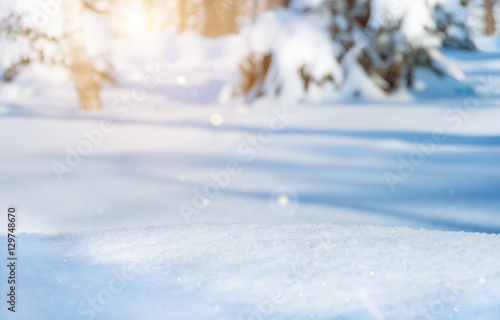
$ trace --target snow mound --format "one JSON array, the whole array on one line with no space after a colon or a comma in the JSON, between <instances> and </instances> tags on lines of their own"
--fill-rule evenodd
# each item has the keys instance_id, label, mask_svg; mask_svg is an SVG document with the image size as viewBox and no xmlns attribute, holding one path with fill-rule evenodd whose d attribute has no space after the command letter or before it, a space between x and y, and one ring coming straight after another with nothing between
<instances>
[{"instance_id":1,"label":"snow mound","mask_svg":"<svg viewBox=\"0 0 500 320\"><path fill-rule=\"evenodd\" d=\"M188 225L53 235L23 234L19 236L19 282L18 290L19 304L15 319L158 319L168 315L168 319L358 319L496 319L500 311L497 298L500 294L499 256L500 236L496 235L431 231L394 228L323 225ZM0 312L1 319L14 319L3 307Z\"/></svg>"},{"instance_id":2,"label":"snow mound","mask_svg":"<svg viewBox=\"0 0 500 320\"><path fill-rule=\"evenodd\" d=\"M500 38L491 36L484 36L482 37L477 37L475 40L475 44L478 48L480 51L492 53L496 53L500 52Z\"/></svg>"}]
</instances>

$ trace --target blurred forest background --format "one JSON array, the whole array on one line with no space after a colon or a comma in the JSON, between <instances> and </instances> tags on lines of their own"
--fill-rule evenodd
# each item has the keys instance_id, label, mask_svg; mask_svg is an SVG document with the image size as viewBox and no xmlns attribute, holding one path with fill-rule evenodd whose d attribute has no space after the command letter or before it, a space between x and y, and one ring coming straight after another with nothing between
<instances>
[{"instance_id":1,"label":"blurred forest background","mask_svg":"<svg viewBox=\"0 0 500 320\"><path fill-rule=\"evenodd\" d=\"M37 63L63 66L72 72L75 86L79 94L81 108L91 110L103 108L98 93L103 82L115 82L113 71L113 58L106 54L92 55L87 48L85 30L113 39L136 37L148 32L172 32L181 33L191 30L209 38L244 32L248 35L246 54L241 60L238 84L232 91L233 96L244 95L250 101L259 96L291 95L296 101L313 92L330 92L343 85L345 75L353 65L360 64L372 84L386 93L392 93L402 87L413 88L415 67L424 67L441 76L449 75L459 80L464 77L459 70L449 65L439 51L444 48L475 50L473 39L477 36L493 36L499 33L500 0L419 0L408 3L395 0L352 0L348 1L294 0L84 0L67 3L53 0L17 3L3 0L1 4L0 27L0 76L4 82L11 82L28 64ZM285 29L298 44L293 46L271 44L263 49L262 45L278 29ZM293 25L298 22L314 26L315 30L302 38ZM276 11L276 23L261 14L269 11ZM257 46L252 39L254 34L259 40ZM307 46L311 52L299 53ZM355 96L360 95L360 90L352 90ZM332 42L325 47L324 40ZM301 60L294 65L291 60Z\"/></svg>"},{"instance_id":2,"label":"blurred forest background","mask_svg":"<svg viewBox=\"0 0 500 320\"><path fill-rule=\"evenodd\" d=\"M325 222L393 225L456 230L496 232L500 230L498 184L498 99L500 92L500 1L480 0L275 0L22 0L0 0L0 132L5 137L0 142L4 149L1 188L13 199L25 204L31 215L31 230L58 230L180 223L188 218L214 222ZM214 189L213 176L235 160L246 170Z\"/></svg>"}]
</instances>

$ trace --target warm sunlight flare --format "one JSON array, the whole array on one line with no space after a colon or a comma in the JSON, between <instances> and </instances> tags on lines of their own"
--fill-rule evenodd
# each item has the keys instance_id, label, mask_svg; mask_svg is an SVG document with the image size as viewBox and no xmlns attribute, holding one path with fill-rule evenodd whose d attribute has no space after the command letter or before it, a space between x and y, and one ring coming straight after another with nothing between
<instances>
[{"instance_id":1,"label":"warm sunlight flare","mask_svg":"<svg viewBox=\"0 0 500 320\"><path fill-rule=\"evenodd\" d=\"M137 11L135 12L131 12L128 19L124 22L124 28L126 33L130 36L137 36L144 32L146 29L146 22L147 22L142 11Z\"/></svg>"}]
</instances>

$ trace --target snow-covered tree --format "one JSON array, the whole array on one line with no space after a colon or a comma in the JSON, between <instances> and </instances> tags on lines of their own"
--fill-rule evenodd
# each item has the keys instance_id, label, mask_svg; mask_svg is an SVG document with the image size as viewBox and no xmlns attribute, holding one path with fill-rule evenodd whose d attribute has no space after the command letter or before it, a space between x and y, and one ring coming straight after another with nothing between
<instances>
[{"instance_id":1,"label":"snow-covered tree","mask_svg":"<svg viewBox=\"0 0 500 320\"><path fill-rule=\"evenodd\" d=\"M437 29L443 37L442 45L446 48L455 48L471 50L475 48L475 46L472 40L471 29L469 25L469 1L465 0L459 1L429 0L429 4Z\"/></svg>"},{"instance_id":2,"label":"snow-covered tree","mask_svg":"<svg viewBox=\"0 0 500 320\"><path fill-rule=\"evenodd\" d=\"M13 10L11 14L0 20L0 41L4 48L10 48L10 50L3 50L0 54L0 77L7 82L11 81L22 72L22 70L32 64L39 64L65 67L71 76L78 94L81 108L87 110L101 109L101 102L99 97L100 83L104 81L113 81L108 64L98 57L92 57L87 53L84 20L84 10L89 10L98 15L107 14L96 7L93 1L66 1L60 6L56 1L46 8L46 20L37 21L32 13L23 11ZM42 17L39 12L38 17Z\"/></svg>"},{"instance_id":3,"label":"snow-covered tree","mask_svg":"<svg viewBox=\"0 0 500 320\"><path fill-rule=\"evenodd\" d=\"M260 16L255 23L244 31L248 45L248 54L241 65L241 82L239 94L245 95L250 100L260 95L275 96L297 101L304 99L322 99L337 92L348 92L358 95L364 91L379 91L379 95L395 92L401 88L413 89L416 70L424 69L438 77L453 77L460 80L464 75L445 59L440 50L445 47L472 49L473 45L467 23L466 0L415 0L407 2L392 0L293 0L288 5L288 9L266 13Z\"/></svg>"},{"instance_id":4,"label":"snow-covered tree","mask_svg":"<svg viewBox=\"0 0 500 320\"><path fill-rule=\"evenodd\" d=\"M8 82L12 81L24 68L34 62L53 65L66 65L66 61L61 44L62 36L50 34L41 30L35 26L27 24L22 14L11 13L0 21L0 42L3 48L0 58L1 62L0 67L0 77L3 81Z\"/></svg>"}]
</instances>

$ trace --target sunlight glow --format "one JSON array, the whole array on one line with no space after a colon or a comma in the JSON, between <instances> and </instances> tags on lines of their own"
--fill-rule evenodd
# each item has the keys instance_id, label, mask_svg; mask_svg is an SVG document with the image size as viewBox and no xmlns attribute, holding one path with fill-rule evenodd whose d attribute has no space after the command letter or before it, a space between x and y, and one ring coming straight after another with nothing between
<instances>
[{"instance_id":1,"label":"sunlight glow","mask_svg":"<svg viewBox=\"0 0 500 320\"><path fill-rule=\"evenodd\" d=\"M140 11L132 13L131 14L128 19L125 23L125 28L127 33L131 36L136 36L140 34L146 30L146 22L144 16L144 14Z\"/></svg>"},{"instance_id":2,"label":"sunlight glow","mask_svg":"<svg viewBox=\"0 0 500 320\"><path fill-rule=\"evenodd\" d=\"M279 206L284 207L285 207L289 204L290 200L288 196L283 194L278 197L278 202Z\"/></svg>"},{"instance_id":3,"label":"sunlight glow","mask_svg":"<svg viewBox=\"0 0 500 320\"><path fill-rule=\"evenodd\" d=\"M212 125L217 127L222 125L224 120L223 119L222 115L216 113L212 115L210 121Z\"/></svg>"},{"instance_id":4,"label":"sunlight glow","mask_svg":"<svg viewBox=\"0 0 500 320\"><path fill-rule=\"evenodd\" d=\"M186 77L181 75L181 77L180 75L177 79L178 84L181 85L182 85L186 84L187 80Z\"/></svg>"}]
</instances>

